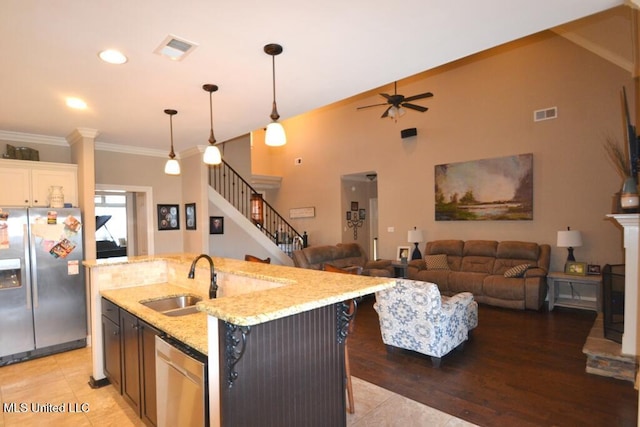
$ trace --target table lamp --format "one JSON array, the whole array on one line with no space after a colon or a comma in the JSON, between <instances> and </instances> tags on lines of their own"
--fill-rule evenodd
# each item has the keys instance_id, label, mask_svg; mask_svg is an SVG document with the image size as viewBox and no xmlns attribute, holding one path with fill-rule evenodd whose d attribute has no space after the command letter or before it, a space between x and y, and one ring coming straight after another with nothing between
<instances>
[{"instance_id":1,"label":"table lamp","mask_svg":"<svg viewBox=\"0 0 640 427\"><path fill-rule=\"evenodd\" d=\"M566 231L557 231L557 247L564 247L568 248L568 255L567 262L576 260L573 254L573 248L582 246L582 237L580 231L571 230L568 226Z\"/></svg>"},{"instance_id":2,"label":"table lamp","mask_svg":"<svg viewBox=\"0 0 640 427\"><path fill-rule=\"evenodd\" d=\"M420 259L423 257L418 247L419 243L424 242L423 230L418 230L415 226L414 229L408 231L408 237L407 239L409 243L414 243L415 247L412 253L411 260Z\"/></svg>"}]
</instances>

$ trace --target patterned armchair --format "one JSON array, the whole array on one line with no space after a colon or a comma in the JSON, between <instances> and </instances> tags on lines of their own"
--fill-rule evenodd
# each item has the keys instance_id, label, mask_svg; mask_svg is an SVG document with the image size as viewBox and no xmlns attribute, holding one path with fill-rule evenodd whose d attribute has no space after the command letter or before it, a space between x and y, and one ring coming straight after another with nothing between
<instances>
[{"instance_id":1,"label":"patterned armchair","mask_svg":"<svg viewBox=\"0 0 640 427\"><path fill-rule=\"evenodd\" d=\"M414 351L431 356L433 367L439 367L441 358L455 348L462 346L469 336L469 331L478 325L478 306L471 293L467 292L459 293L451 297L442 297L436 284L426 282L398 279L395 287L376 293L376 302L374 307L378 314L383 341L385 345Z\"/></svg>"}]
</instances>

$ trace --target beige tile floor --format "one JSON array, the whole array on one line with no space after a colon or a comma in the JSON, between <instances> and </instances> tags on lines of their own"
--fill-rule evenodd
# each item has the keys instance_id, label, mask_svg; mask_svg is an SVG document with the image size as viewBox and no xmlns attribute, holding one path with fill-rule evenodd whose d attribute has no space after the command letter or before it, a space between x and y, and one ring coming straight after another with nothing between
<instances>
[{"instance_id":1,"label":"beige tile floor","mask_svg":"<svg viewBox=\"0 0 640 427\"><path fill-rule=\"evenodd\" d=\"M92 390L87 384L91 371L90 348L84 348L12 365L0 367L0 427L59 426L116 426L120 427L144 425L134 412L112 386ZM353 378L354 393L356 413L347 415L348 427L417 426L452 427L473 425L356 378ZM25 412L7 412L10 403L16 403L16 409L20 409L20 403L25 405ZM64 403L65 413L52 413L53 406L57 407Z\"/></svg>"}]
</instances>

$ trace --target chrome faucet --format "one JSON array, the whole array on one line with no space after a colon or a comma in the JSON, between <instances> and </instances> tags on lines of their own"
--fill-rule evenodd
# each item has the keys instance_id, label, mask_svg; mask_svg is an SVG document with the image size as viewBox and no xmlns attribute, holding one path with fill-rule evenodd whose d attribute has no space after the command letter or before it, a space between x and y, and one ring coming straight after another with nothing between
<instances>
[{"instance_id":1,"label":"chrome faucet","mask_svg":"<svg viewBox=\"0 0 640 427\"><path fill-rule=\"evenodd\" d=\"M209 262L211 279L209 290L209 299L216 299L218 287L216 282L217 276L214 270L214 264L212 259L209 255L205 254L201 254L195 258L192 262L188 275L188 279L194 279L195 275L195 270L196 264L200 258L205 258Z\"/></svg>"}]
</instances>

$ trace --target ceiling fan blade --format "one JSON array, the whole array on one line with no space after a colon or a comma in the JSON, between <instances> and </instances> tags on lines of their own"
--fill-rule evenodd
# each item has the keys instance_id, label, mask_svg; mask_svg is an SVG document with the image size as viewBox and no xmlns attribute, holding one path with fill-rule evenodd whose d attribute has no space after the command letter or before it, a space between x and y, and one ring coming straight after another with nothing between
<instances>
[{"instance_id":1,"label":"ceiling fan blade","mask_svg":"<svg viewBox=\"0 0 640 427\"><path fill-rule=\"evenodd\" d=\"M385 118L388 117L388 114L390 110L392 107L391 105L390 107L386 109L384 113L382 114L381 118Z\"/></svg>"},{"instance_id":2,"label":"ceiling fan blade","mask_svg":"<svg viewBox=\"0 0 640 427\"><path fill-rule=\"evenodd\" d=\"M426 93L416 95L404 98L404 101L411 101L426 98L431 97L434 95L430 92L426 92Z\"/></svg>"},{"instance_id":3,"label":"ceiling fan blade","mask_svg":"<svg viewBox=\"0 0 640 427\"><path fill-rule=\"evenodd\" d=\"M388 103L380 103L378 104L369 105L365 106L357 107L357 110L373 107L385 105L388 105Z\"/></svg>"},{"instance_id":4,"label":"ceiling fan blade","mask_svg":"<svg viewBox=\"0 0 640 427\"><path fill-rule=\"evenodd\" d=\"M428 110L428 108L426 107L421 106L413 104L408 103L404 103L403 102L402 107L404 107L422 112L424 112Z\"/></svg>"},{"instance_id":5,"label":"ceiling fan blade","mask_svg":"<svg viewBox=\"0 0 640 427\"><path fill-rule=\"evenodd\" d=\"M392 96L385 93L381 93L379 94L385 98L385 99L389 100L391 97Z\"/></svg>"}]
</instances>

